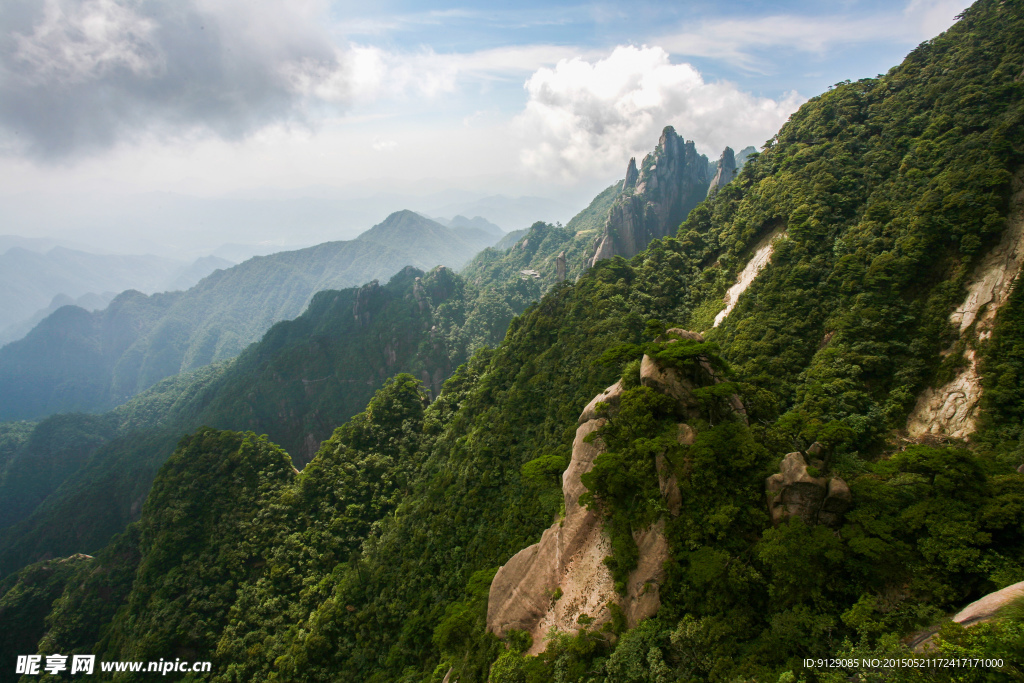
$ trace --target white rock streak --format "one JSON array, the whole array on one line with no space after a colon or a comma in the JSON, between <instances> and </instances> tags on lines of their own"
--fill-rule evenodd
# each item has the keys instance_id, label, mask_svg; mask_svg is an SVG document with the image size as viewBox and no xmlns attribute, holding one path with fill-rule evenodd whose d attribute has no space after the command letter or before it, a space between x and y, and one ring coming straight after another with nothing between
<instances>
[{"instance_id":1,"label":"white rock streak","mask_svg":"<svg viewBox=\"0 0 1024 683\"><path fill-rule=\"evenodd\" d=\"M774 243L777 238L784 237L784 231L776 230L761 241L756 247L753 255L739 275L736 282L726 293L723 299L726 307L717 314L713 326L718 327L734 308L740 295L745 291L765 266L769 263L774 247Z\"/></svg>"},{"instance_id":2,"label":"white rock streak","mask_svg":"<svg viewBox=\"0 0 1024 683\"><path fill-rule=\"evenodd\" d=\"M1018 174L1014 183L1014 194L1006 227L1000 242L980 263L970 284L964 301L950 316L951 323L958 325L961 338L973 327L973 338L982 341L991 336L997 311L1007 300L1024 262L1024 174ZM977 408L982 394L981 379L975 350L969 341L963 357L968 362L949 383L937 388L928 388L922 393L908 419L907 430L911 437L918 440L929 437L945 437L966 439L975 431Z\"/></svg>"}]
</instances>

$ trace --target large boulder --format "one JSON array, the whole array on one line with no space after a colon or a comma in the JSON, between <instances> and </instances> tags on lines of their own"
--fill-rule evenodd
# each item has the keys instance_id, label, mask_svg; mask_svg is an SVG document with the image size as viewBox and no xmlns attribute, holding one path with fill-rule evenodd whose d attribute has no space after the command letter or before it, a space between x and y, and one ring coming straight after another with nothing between
<instances>
[{"instance_id":1,"label":"large boulder","mask_svg":"<svg viewBox=\"0 0 1024 683\"><path fill-rule=\"evenodd\" d=\"M578 420L578 426L587 422L598 418L598 404L604 404L608 410L615 410L618 408L624 388L620 380L597 395L586 405Z\"/></svg>"},{"instance_id":2,"label":"large boulder","mask_svg":"<svg viewBox=\"0 0 1024 683\"><path fill-rule=\"evenodd\" d=\"M800 517L807 525L820 523L833 525L838 523L851 503L851 493L843 479L818 477L808 473L808 464L803 454L797 451L786 455L780 466L780 472L769 477L766 481L766 490L772 522L777 524L792 516Z\"/></svg>"}]
</instances>

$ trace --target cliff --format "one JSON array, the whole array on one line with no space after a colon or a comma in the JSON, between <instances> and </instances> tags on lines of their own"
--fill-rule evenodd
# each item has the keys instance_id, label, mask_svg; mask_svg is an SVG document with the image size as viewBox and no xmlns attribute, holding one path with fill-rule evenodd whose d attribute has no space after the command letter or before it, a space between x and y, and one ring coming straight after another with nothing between
<instances>
[{"instance_id":1,"label":"cliff","mask_svg":"<svg viewBox=\"0 0 1024 683\"><path fill-rule=\"evenodd\" d=\"M596 632L613 620L613 604L618 606L629 628L656 614L660 606L660 592L670 555L663 518L630 532L638 556L622 587L617 585L610 560L615 551L604 522L606 503L592 499L587 503L588 489L583 480L607 448L601 433L610 420L615 420L627 390L622 379L595 396L581 413L573 443L571 461L562 476L564 515L543 533L539 542L518 552L498 570L490 587L487 614L487 629L502 638L513 629L529 631L532 638L531 655L545 651L552 630L572 634L581 624ZM695 356L694 372L688 374L644 354L639 370L639 384L667 398L675 413L697 422L703 414L697 397L700 389L722 382L706 356ZM647 464L657 473L658 486L665 510L672 516L680 514L681 492L666 452L661 453ZM667 331L663 344L705 342L699 334L673 328ZM680 446L692 446L695 440L695 430L682 422L671 430ZM746 422L746 410L737 396L728 399L734 418Z\"/></svg>"}]
</instances>

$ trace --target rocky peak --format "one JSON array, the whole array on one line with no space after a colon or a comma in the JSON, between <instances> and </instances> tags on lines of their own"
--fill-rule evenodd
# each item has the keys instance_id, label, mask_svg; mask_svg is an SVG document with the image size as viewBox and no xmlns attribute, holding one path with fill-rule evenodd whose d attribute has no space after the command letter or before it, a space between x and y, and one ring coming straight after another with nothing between
<instances>
[{"instance_id":1,"label":"rocky peak","mask_svg":"<svg viewBox=\"0 0 1024 683\"><path fill-rule=\"evenodd\" d=\"M718 162L716 174L710 183L708 190L708 196L712 196L723 186L733 179L737 171L736 161L734 152L731 148L727 146Z\"/></svg>"},{"instance_id":2,"label":"rocky peak","mask_svg":"<svg viewBox=\"0 0 1024 683\"><path fill-rule=\"evenodd\" d=\"M636 165L635 157L630 158L622 188L623 192L635 188L639 175Z\"/></svg>"},{"instance_id":3,"label":"rocky peak","mask_svg":"<svg viewBox=\"0 0 1024 683\"><path fill-rule=\"evenodd\" d=\"M652 240L674 234L694 206L706 197L709 182L707 157L697 153L693 142L684 140L669 126L664 129L656 149L645 157L635 181L631 180L636 159L632 160L622 187L627 190L635 182L634 192L621 194L612 205L603 232L595 244L592 264L615 255L630 257L645 249Z\"/></svg>"}]
</instances>

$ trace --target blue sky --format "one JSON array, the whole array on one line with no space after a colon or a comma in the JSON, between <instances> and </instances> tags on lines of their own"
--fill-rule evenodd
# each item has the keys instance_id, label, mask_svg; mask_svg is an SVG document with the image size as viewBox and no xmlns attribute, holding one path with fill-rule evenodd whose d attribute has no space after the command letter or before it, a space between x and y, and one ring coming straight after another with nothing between
<instances>
[{"instance_id":1,"label":"blue sky","mask_svg":"<svg viewBox=\"0 0 1024 683\"><path fill-rule=\"evenodd\" d=\"M463 2L262 0L10 0L0 7L0 187L0 216L21 197L61 197L69 212L88 213L73 202L165 191L208 197L333 192L349 197L382 192L422 193L453 191L571 197L576 203L621 176L629 157L651 150L663 125L672 125L712 158L727 144L737 148L766 141L799 105L837 81L874 76L899 63L911 48L950 26L966 0L838 0L834 2ZM22 206L12 230L28 230L33 218ZM104 220L94 207L83 234ZM75 232L73 219L59 221L65 233ZM40 232L53 221L39 219L33 228Z\"/></svg>"}]
</instances>

